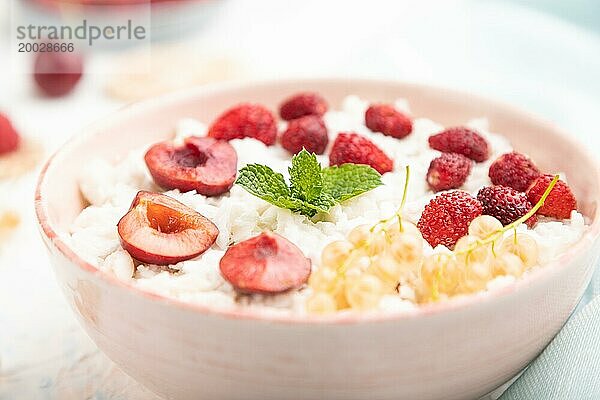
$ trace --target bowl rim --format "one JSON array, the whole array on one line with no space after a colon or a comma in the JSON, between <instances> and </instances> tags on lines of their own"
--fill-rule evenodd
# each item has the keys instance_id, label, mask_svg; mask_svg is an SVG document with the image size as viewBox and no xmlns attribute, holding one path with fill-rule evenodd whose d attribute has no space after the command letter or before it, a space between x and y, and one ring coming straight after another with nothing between
<instances>
[{"instance_id":1,"label":"bowl rim","mask_svg":"<svg viewBox=\"0 0 600 400\"><path fill-rule=\"evenodd\" d=\"M111 122L96 122L87 127L82 134L73 136L48 158L39 174L35 189L35 213L41 234L52 243L62 255L85 272L93 275L106 283L126 290L137 296L169 306L174 306L183 310L222 318L272 323L299 324L353 324L396 321L428 317L461 310L504 298L513 293L525 290L529 287L541 284L562 269L567 268L574 256L589 250L600 237L600 207L596 207L592 219L581 239L559 257L546 265L527 274L506 285L471 294L451 298L443 301L421 305L411 310L360 312L343 312L326 315L292 314L282 314L247 308L222 309L206 305L188 302L159 294L137 287L131 282L122 281L115 276L99 269L83 259L65 242L51 225L43 192L46 174L55 161L72 147L101 132L104 125L109 126ZM207 96L214 93L231 91L242 88L270 86L283 83L300 86L313 86L321 84L343 84L347 85L349 81L362 84L379 85L391 85L420 89L440 91L457 96L467 96L474 100L497 106L507 111L527 118L537 125L552 131L552 135L558 136L591 161L598 177L600 177L600 163L582 143L565 133L562 129L544 119L506 103L470 92L436 85L388 79L323 77L324 78L272 79L237 81L212 83L188 88L126 105L108 114L117 117L123 116L127 110L139 112L157 106L180 101L200 95ZM600 189L600 179L597 183Z\"/></svg>"}]
</instances>

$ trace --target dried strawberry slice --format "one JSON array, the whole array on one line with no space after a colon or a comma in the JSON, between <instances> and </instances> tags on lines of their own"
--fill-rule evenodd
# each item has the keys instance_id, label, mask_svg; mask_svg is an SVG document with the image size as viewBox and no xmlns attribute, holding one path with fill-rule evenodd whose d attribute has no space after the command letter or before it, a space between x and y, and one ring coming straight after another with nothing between
<instances>
[{"instance_id":1,"label":"dried strawberry slice","mask_svg":"<svg viewBox=\"0 0 600 400\"><path fill-rule=\"evenodd\" d=\"M257 236L234 245L230 247L220 261L220 269L223 277L239 291L245 293L255 293L272 294L282 292L302 286L307 281L311 271L311 262L298 247L283 237L271 232L265 232Z\"/></svg>"}]
</instances>

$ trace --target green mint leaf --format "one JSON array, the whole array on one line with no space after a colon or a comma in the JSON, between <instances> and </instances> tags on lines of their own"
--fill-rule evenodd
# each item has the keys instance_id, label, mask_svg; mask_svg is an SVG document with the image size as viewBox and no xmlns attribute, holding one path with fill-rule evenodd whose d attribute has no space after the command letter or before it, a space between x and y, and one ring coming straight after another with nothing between
<instances>
[{"instance_id":1,"label":"green mint leaf","mask_svg":"<svg viewBox=\"0 0 600 400\"><path fill-rule=\"evenodd\" d=\"M376 170L369 166L349 163L338 166L327 167L322 170L323 183L322 192L329 195L338 202L342 202L366 192L382 185L381 176Z\"/></svg>"},{"instance_id":2,"label":"green mint leaf","mask_svg":"<svg viewBox=\"0 0 600 400\"><path fill-rule=\"evenodd\" d=\"M302 202L302 206L296 209L293 209L292 211L309 217L310 218L317 214L320 211L316 209L311 204L306 202Z\"/></svg>"},{"instance_id":3,"label":"green mint leaf","mask_svg":"<svg viewBox=\"0 0 600 400\"><path fill-rule=\"evenodd\" d=\"M298 202L299 207L296 209L289 208L293 211L298 212L304 215L311 217L320 212L327 213L331 207L332 207L338 203L329 195L327 194L323 194L311 202L294 199L293 200Z\"/></svg>"},{"instance_id":4,"label":"green mint leaf","mask_svg":"<svg viewBox=\"0 0 600 400\"><path fill-rule=\"evenodd\" d=\"M288 209L295 213L297 213L311 217L313 216L322 210L316 206L308 202L299 199L293 198L287 198L285 199L281 199L279 207Z\"/></svg>"},{"instance_id":5,"label":"green mint leaf","mask_svg":"<svg viewBox=\"0 0 600 400\"><path fill-rule=\"evenodd\" d=\"M334 206L338 203L330 194L326 193L321 193L321 195L317 198L312 201L312 205L317 211L322 212L328 212L329 209Z\"/></svg>"},{"instance_id":6,"label":"green mint leaf","mask_svg":"<svg viewBox=\"0 0 600 400\"><path fill-rule=\"evenodd\" d=\"M291 188L291 193L293 197L308 202L312 202L319 197L322 189L323 181L321 174L321 167L315 156L304 149L293 157L291 166L289 169Z\"/></svg>"},{"instance_id":7,"label":"green mint leaf","mask_svg":"<svg viewBox=\"0 0 600 400\"><path fill-rule=\"evenodd\" d=\"M306 206L307 203L299 199L294 198L290 197L288 198L281 198L278 205L281 208L289 209L293 212L311 216L315 213L311 210ZM309 215L308 213L313 213L313 214Z\"/></svg>"},{"instance_id":8,"label":"green mint leaf","mask_svg":"<svg viewBox=\"0 0 600 400\"><path fill-rule=\"evenodd\" d=\"M282 174L273 171L270 167L258 164L249 164L240 170L236 183L245 188L250 193L270 203L283 208L288 208L289 200L291 196L290 190L287 185Z\"/></svg>"},{"instance_id":9,"label":"green mint leaf","mask_svg":"<svg viewBox=\"0 0 600 400\"><path fill-rule=\"evenodd\" d=\"M311 217L320 212L324 213L328 212L330 208L337 204L337 201L327 194L322 194L311 202L302 201L302 206L296 211L304 215Z\"/></svg>"}]
</instances>

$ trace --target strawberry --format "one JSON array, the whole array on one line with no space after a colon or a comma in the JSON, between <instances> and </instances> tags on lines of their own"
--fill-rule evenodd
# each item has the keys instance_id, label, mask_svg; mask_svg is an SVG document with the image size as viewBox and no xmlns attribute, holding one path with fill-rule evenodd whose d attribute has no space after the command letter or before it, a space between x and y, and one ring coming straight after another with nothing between
<instances>
[{"instance_id":1,"label":"strawberry","mask_svg":"<svg viewBox=\"0 0 600 400\"><path fill-rule=\"evenodd\" d=\"M483 214L492 216L499 220L503 225L507 225L515 221L523 216L532 209L532 205L525 193L520 192L512 188L505 186L495 185L482 188L478 193L477 198L481 203L483 207ZM529 227L533 227L537 221L537 217L534 215L525 222Z\"/></svg>"},{"instance_id":2,"label":"strawberry","mask_svg":"<svg viewBox=\"0 0 600 400\"><path fill-rule=\"evenodd\" d=\"M569 186L563 180L558 180L556 184L545 201L543 206L538 210L538 214L559 219L566 219L570 218L571 212L577 209L577 201ZM555 176L547 174L541 176L535 180L531 186L527 191L527 197L532 204L536 204L541 198L547 188Z\"/></svg>"},{"instance_id":3,"label":"strawberry","mask_svg":"<svg viewBox=\"0 0 600 400\"><path fill-rule=\"evenodd\" d=\"M412 123L411 119L394 108L393 106L385 104L374 104L368 108L365 114L365 121L366 125L371 131L383 133L383 134L397 138L403 138L412 132Z\"/></svg>"},{"instance_id":4,"label":"strawberry","mask_svg":"<svg viewBox=\"0 0 600 400\"><path fill-rule=\"evenodd\" d=\"M458 153L472 159L477 162L483 162L489 158L489 146L486 140L476 132L465 127L453 127L431 136L429 139L429 144L431 148L442 152L449 152Z\"/></svg>"},{"instance_id":5,"label":"strawberry","mask_svg":"<svg viewBox=\"0 0 600 400\"><path fill-rule=\"evenodd\" d=\"M430 188L434 191L438 191L458 188L463 185L471 171L472 160L460 154L454 153L442 153L442 155L432 160L429 167L426 178Z\"/></svg>"},{"instance_id":6,"label":"strawberry","mask_svg":"<svg viewBox=\"0 0 600 400\"><path fill-rule=\"evenodd\" d=\"M370 166L382 174L393 170L393 162L383 151L367 138L355 133L340 133L337 137L329 154L330 165L339 165L347 163L365 164Z\"/></svg>"},{"instance_id":7,"label":"strawberry","mask_svg":"<svg viewBox=\"0 0 600 400\"><path fill-rule=\"evenodd\" d=\"M285 100L280 106L279 113L282 119L287 120L291 120L308 115L313 115L320 116L324 115L328 108L328 104L323 97L316 93L310 92L301 92Z\"/></svg>"},{"instance_id":8,"label":"strawberry","mask_svg":"<svg viewBox=\"0 0 600 400\"><path fill-rule=\"evenodd\" d=\"M18 148L20 141L19 135L16 131L8 118L4 115L0 113L0 155L10 153L14 151Z\"/></svg>"},{"instance_id":9,"label":"strawberry","mask_svg":"<svg viewBox=\"0 0 600 400\"><path fill-rule=\"evenodd\" d=\"M267 108L261 105L245 103L233 107L227 110L216 119L209 128L208 136L217 139L226 140L239 139L247 137L253 138L261 141L267 145L274 145L277 135L277 128L274 116Z\"/></svg>"},{"instance_id":10,"label":"strawberry","mask_svg":"<svg viewBox=\"0 0 600 400\"><path fill-rule=\"evenodd\" d=\"M489 177L494 185L498 185L507 186L522 192L526 191L535 179L537 179L541 174L539 170L530 158L520 153L516 152L513 152L502 155L492 163L489 169Z\"/></svg>"},{"instance_id":11,"label":"strawberry","mask_svg":"<svg viewBox=\"0 0 600 400\"><path fill-rule=\"evenodd\" d=\"M317 154L323 154L329 141L327 129L321 117L313 115L308 115L290 121L285 132L282 135L280 139L282 146L292 154L296 154L304 148L308 151Z\"/></svg>"},{"instance_id":12,"label":"strawberry","mask_svg":"<svg viewBox=\"0 0 600 400\"><path fill-rule=\"evenodd\" d=\"M451 249L453 249L457 241L468 233L468 227L472 220L481 215L483 209L481 203L467 192L459 190L456 190L439 194L426 205L417 225L424 239L433 247L441 244Z\"/></svg>"}]
</instances>

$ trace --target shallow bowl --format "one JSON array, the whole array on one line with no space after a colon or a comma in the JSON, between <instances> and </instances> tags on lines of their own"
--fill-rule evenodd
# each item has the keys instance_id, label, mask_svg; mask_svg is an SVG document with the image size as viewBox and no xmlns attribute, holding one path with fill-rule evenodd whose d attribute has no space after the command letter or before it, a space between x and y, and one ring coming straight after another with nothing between
<instances>
[{"instance_id":1,"label":"shallow bowl","mask_svg":"<svg viewBox=\"0 0 600 400\"><path fill-rule=\"evenodd\" d=\"M63 292L92 340L123 370L151 390L169 399L321 399L395 399L476 398L489 392L523 369L548 343L565 322L585 290L600 252L599 237L600 171L593 157L556 127L512 107L466 93L427 86L384 81L327 79L323 80L292 80L202 87L133 105L111 116L67 144L51 158L41 174L35 200L40 228ZM400 96L409 100L414 116L425 116L446 125L460 124L474 117L488 117L491 130L506 135L518 150L530 154L543 170L566 172L590 226L581 241L552 263L509 286L488 292L422 307L417 313L314 317L263 316L246 310L221 312L207 307L187 304L139 290L100 271L80 258L65 241L71 223L85 205L77 185L82 165L95 156L117 161L130 150L172 136L177 119L190 116L208 122L228 106L244 101L260 102L274 108L284 97L301 90L317 90L336 108L348 93L374 101L392 101Z\"/></svg>"}]
</instances>

